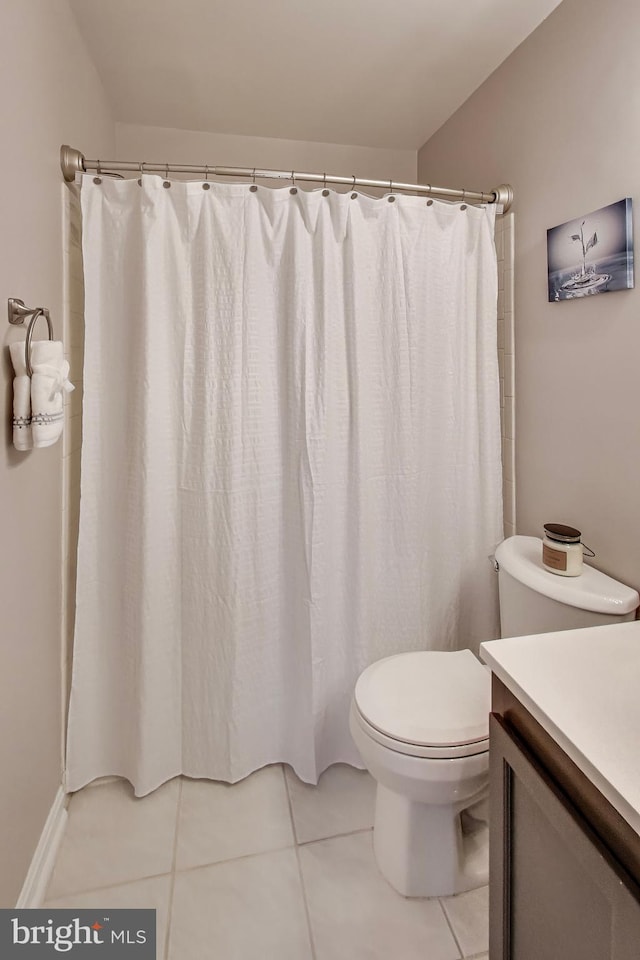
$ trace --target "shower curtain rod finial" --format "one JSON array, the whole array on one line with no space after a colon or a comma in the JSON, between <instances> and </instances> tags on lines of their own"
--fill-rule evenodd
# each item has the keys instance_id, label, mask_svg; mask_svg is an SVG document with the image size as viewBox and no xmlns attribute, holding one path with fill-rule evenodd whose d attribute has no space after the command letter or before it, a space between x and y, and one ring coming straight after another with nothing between
<instances>
[{"instance_id":1,"label":"shower curtain rod finial","mask_svg":"<svg viewBox=\"0 0 640 960\"><path fill-rule=\"evenodd\" d=\"M508 212L514 200L514 192L512 186L508 184L501 184L493 190L496 204L502 204L504 213Z\"/></svg>"},{"instance_id":2,"label":"shower curtain rod finial","mask_svg":"<svg viewBox=\"0 0 640 960\"><path fill-rule=\"evenodd\" d=\"M77 172L86 172L84 155L80 151L65 144L60 147L60 164L65 182L73 182Z\"/></svg>"}]
</instances>

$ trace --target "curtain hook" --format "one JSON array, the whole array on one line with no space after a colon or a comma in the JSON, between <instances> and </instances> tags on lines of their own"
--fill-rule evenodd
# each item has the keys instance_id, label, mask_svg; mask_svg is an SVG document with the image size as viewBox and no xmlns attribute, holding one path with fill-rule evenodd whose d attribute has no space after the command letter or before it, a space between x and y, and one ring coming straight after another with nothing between
<instances>
[{"instance_id":1,"label":"curtain hook","mask_svg":"<svg viewBox=\"0 0 640 960\"><path fill-rule=\"evenodd\" d=\"M208 172L209 168L208 165L205 165L205 181L202 185L203 190L208 190L210 189L210 185L208 182Z\"/></svg>"},{"instance_id":2,"label":"curtain hook","mask_svg":"<svg viewBox=\"0 0 640 960\"><path fill-rule=\"evenodd\" d=\"M297 189L295 185L295 171L292 170L291 177L292 182L292 186L290 189L290 194L297 194Z\"/></svg>"},{"instance_id":3,"label":"curtain hook","mask_svg":"<svg viewBox=\"0 0 640 960\"><path fill-rule=\"evenodd\" d=\"M352 185L352 190L351 199L356 199L357 197L357 193L355 192L356 188L356 179L355 175L352 175L353 182Z\"/></svg>"},{"instance_id":4,"label":"curtain hook","mask_svg":"<svg viewBox=\"0 0 640 960\"><path fill-rule=\"evenodd\" d=\"M323 174L323 190L322 195L326 197L329 196L329 191L327 188L327 176L325 171Z\"/></svg>"},{"instance_id":5,"label":"curtain hook","mask_svg":"<svg viewBox=\"0 0 640 960\"><path fill-rule=\"evenodd\" d=\"M98 184L102 183L101 172L102 174L101 167L101 163L99 159L97 161L97 173L93 180L94 184Z\"/></svg>"},{"instance_id":6,"label":"curtain hook","mask_svg":"<svg viewBox=\"0 0 640 960\"><path fill-rule=\"evenodd\" d=\"M466 210L467 206L465 202L466 193L466 189L464 188L463 187L462 194L462 201L461 208L462 210Z\"/></svg>"},{"instance_id":7,"label":"curtain hook","mask_svg":"<svg viewBox=\"0 0 640 960\"><path fill-rule=\"evenodd\" d=\"M142 179L144 172L144 162L140 162L139 164L139 168L140 176L137 181L139 186L142 186Z\"/></svg>"},{"instance_id":8,"label":"curtain hook","mask_svg":"<svg viewBox=\"0 0 640 960\"><path fill-rule=\"evenodd\" d=\"M256 168L253 168L252 177L252 184L250 187L250 191L253 192L257 192L258 188L255 182L256 176Z\"/></svg>"}]
</instances>

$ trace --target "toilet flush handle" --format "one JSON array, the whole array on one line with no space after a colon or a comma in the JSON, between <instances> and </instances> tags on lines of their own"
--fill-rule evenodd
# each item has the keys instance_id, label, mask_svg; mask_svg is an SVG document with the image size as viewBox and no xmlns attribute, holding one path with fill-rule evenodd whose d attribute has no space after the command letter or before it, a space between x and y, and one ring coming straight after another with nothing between
<instances>
[{"instance_id":1,"label":"toilet flush handle","mask_svg":"<svg viewBox=\"0 0 640 960\"><path fill-rule=\"evenodd\" d=\"M498 572L500 568L499 567L499 563L496 558L495 555L491 554L488 558L492 564L493 567L495 572Z\"/></svg>"}]
</instances>

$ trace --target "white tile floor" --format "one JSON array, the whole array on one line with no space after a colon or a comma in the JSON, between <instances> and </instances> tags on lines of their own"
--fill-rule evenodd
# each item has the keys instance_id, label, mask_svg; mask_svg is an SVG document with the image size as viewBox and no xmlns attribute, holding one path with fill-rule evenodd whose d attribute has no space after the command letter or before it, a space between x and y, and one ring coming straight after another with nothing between
<instances>
[{"instance_id":1,"label":"white tile floor","mask_svg":"<svg viewBox=\"0 0 640 960\"><path fill-rule=\"evenodd\" d=\"M378 873L372 850L374 784L368 774L340 764L327 770L316 788L299 782L290 768L267 767L235 785L177 778L145 798L136 799L129 785L121 781L88 787L71 797L68 826L47 893L46 907L156 907L158 960L348 960L458 960L462 957L488 960L488 888L438 900L407 900L396 893Z\"/></svg>"}]
</instances>

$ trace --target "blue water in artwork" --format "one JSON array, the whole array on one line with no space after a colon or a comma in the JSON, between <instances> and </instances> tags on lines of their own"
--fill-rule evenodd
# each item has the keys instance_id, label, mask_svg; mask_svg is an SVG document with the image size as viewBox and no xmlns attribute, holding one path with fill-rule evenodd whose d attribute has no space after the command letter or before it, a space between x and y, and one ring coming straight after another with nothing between
<instances>
[{"instance_id":1,"label":"blue water in artwork","mask_svg":"<svg viewBox=\"0 0 640 960\"><path fill-rule=\"evenodd\" d=\"M571 299L634 287L633 262L633 252L623 252L587 264L587 279L581 276L582 266L578 264L571 268L549 273L548 280L549 301ZM579 282L573 282L579 277Z\"/></svg>"}]
</instances>

